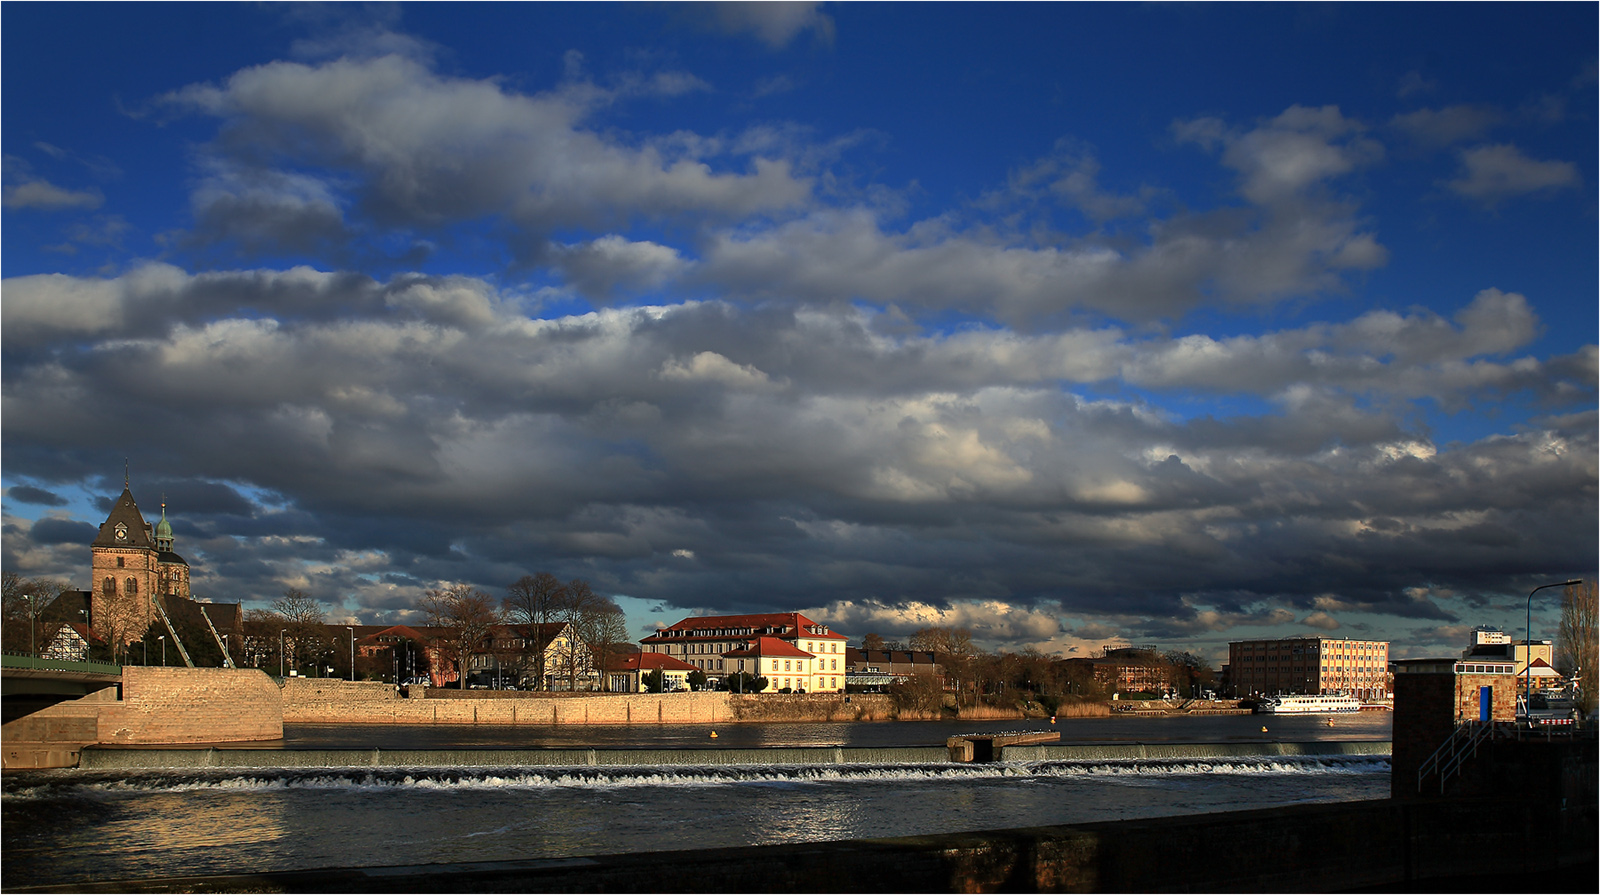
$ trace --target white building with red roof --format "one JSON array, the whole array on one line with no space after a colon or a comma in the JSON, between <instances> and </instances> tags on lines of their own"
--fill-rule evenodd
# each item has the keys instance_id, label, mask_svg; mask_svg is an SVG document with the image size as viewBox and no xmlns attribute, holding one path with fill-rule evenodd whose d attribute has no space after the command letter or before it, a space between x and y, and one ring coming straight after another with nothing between
<instances>
[{"instance_id":1,"label":"white building with red roof","mask_svg":"<svg viewBox=\"0 0 1600 895\"><path fill-rule=\"evenodd\" d=\"M845 688L847 638L797 612L725 616L689 617L640 641L643 652L663 654L692 665L712 680L721 681L731 674L742 672L768 678L767 692L840 692Z\"/></svg>"},{"instance_id":2,"label":"white building with red roof","mask_svg":"<svg viewBox=\"0 0 1600 895\"><path fill-rule=\"evenodd\" d=\"M606 669L607 689L613 692L645 692L646 688L642 680L643 676L658 672L662 675L662 689L667 692L688 689L687 676L696 670L695 666L659 653L637 653L613 659Z\"/></svg>"}]
</instances>

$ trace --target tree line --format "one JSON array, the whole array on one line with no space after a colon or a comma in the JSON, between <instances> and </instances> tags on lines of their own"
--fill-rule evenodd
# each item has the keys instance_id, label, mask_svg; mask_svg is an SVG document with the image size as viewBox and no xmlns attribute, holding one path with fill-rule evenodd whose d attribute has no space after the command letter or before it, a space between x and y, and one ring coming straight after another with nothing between
<instances>
[{"instance_id":1,"label":"tree line","mask_svg":"<svg viewBox=\"0 0 1600 895\"><path fill-rule=\"evenodd\" d=\"M952 626L929 626L918 630L905 640L889 640L874 632L862 638L863 649L931 652L944 671L945 692L935 694L926 681L904 680L890 689L902 703L926 710L935 710L947 694L960 706L983 705L1007 706L1022 702L1035 702L1053 714L1062 703L1104 700L1110 698L1116 686L1096 678L1092 666L1043 653L1031 647L1019 651L981 652L974 646L970 629ZM1214 673L1200 657L1182 649L1151 653L1134 660L1155 664L1180 695L1188 696L1214 683Z\"/></svg>"}]
</instances>

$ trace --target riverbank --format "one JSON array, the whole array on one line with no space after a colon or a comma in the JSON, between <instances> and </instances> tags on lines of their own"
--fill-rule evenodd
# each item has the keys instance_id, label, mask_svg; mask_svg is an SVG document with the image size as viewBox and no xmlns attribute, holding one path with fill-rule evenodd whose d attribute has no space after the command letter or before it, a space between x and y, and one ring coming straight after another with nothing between
<instances>
[{"instance_id":1,"label":"riverbank","mask_svg":"<svg viewBox=\"0 0 1600 895\"><path fill-rule=\"evenodd\" d=\"M741 694L716 691L667 693L559 693L410 687L400 690L383 683L294 678L281 682L284 723L394 724L522 724L563 725L915 721L938 720L990 721L1058 718L1104 718L1116 714L1175 715L1250 714L1237 700L1155 700L1132 702L1064 702L1055 707L1053 715L1040 704L1006 706L978 705L923 711L901 706L887 694Z\"/></svg>"}]
</instances>

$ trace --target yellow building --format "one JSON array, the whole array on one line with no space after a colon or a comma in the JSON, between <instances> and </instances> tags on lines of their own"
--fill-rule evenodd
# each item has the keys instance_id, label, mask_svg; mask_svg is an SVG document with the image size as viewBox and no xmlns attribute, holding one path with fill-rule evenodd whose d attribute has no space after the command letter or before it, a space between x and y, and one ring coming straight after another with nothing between
<instances>
[{"instance_id":1,"label":"yellow building","mask_svg":"<svg viewBox=\"0 0 1600 895\"><path fill-rule=\"evenodd\" d=\"M1239 696L1289 694L1345 694L1364 699L1383 699L1391 696L1388 642L1323 638L1289 638L1274 640L1258 640L1229 643L1228 678L1234 693Z\"/></svg>"},{"instance_id":2,"label":"yellow building","mask_svg":"<svg viewBox=\"0 0 1600 895\"><path fill-rule=\"evenodd\" d=\"M768 678L768 693L787 688L793 692L842 692L847 671L846 652L847 638L797 612L727 616L689 617L640 641L643 652L666 654L704 672L709 680L721 681L740 671Z\"/></svg>"}]
</instances>

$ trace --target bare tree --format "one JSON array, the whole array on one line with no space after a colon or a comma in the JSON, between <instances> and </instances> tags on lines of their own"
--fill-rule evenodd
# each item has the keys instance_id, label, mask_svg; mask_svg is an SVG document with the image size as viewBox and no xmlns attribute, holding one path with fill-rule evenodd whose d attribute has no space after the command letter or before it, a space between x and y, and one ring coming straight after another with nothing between
<instances>
[{"instance_id":1,"label":"bare tree","mask_svg":"<svg viewBox=\"0 0 1600 895\"><path fill-rule=\"evenodd\" d=\"M587 581L580 579L574 579L565 585L563 601L557 611L556 620L569 624L569 635L567 648L561 658L563 675L568 683L568 689L577 690L580 671L586 676L593 663L584 634L591 625L590 620L608 606L615 607L615 603L594 593Z\"/></svg>"},{"instance_id":2,"label":"bare tree","mask_svg":"<svg viewBox=\"0 0 1600 895\"><path fill-rule=\"evenodd\" d=\"M564 603L566 586L550 573L542 572L536 575L525 575L509 586L502 604L507 621L516 628L522 645L514 662L519 676L527 676L535 680L535 689L544 689L549 671L546 667L546 645L541 627L554 621L559 606Z\"/></svg>"},{"instance_id":3,"label":"bare tree","mask_svg":"<svg viewBox=\"0 0 1600 895\"><path fill-rule=\"evenodd\" d=\"M332 642L326 624L324 611L320 603L305 592L295 588L288 588L271 605L272 612L280 621L280 632L286 630L288 656L287 661L291 668L299 668L309 662L320 669L324 658L331 654Z\"/></svg>"},{"instance_id":4,"label":"bare tree","mask_svg":"<svg viewBox=\"0 0 1600 895\"><path fill-rule=\"evenodd\" d=\"M458 687L465 690L472 656L480 652L492 626L500 622L501 615L492 596L462 583L445 588L428 590L419 603L419 607L427 617L429 625L442 629L446 632L436 640L434 645L443 655L456 661L459 670Z\"/></svg>"},{"instance_id":5,"label":"bare tree","mask_svg":"<svg viewBox=\"0 0 1600 895\"><path fill-rule=\"evenodd\" d=\"M618 651L620 645L627 642L627 628L624 613L612 598L596 596L589 610L582 617L576 631L578 637L587 647L593 666L599 673L603 685L605 679L605 671Z\"/></svg>"},{"instance_id":6,"label":"bare tree","mask_svg":"<svg viewBox=\"0 0 1600 895\"><path fill-rule=\"evenodd\" d=\"M944 626L932 626L915 631L910 640L910 650L932 651L947 676L955 680L958 704L963 697L965 684L970 684L974 692L979 688L973 658L975 653L969 629Z\"/></svg>"},{"instance_id":7,"label":"bare tree","mask_svg":"<svg viewBox=\"0 0 1600 895\"><path fill-rule=\"evenodd\" d=\"M1600 669L1597 665L1597 605L1596 582L1592 579L1564 587L1561 615L1557 638L1556 665L1565 675L1578 675L1578 704L1585 716L1596 709L1597 693L1595 678Z\"/></svg>"},{"instance_id":8,"label":"bare tree","mask_svg":"<svg viewBox=\"0 0 1600 895\"><path fill-rule=\"evenodd\" d=\"M31 650L36 653L45 645L39 642L41 633L38 621L41 613L52 604L67 587L65 583L46 579L25 579L10 570L0 574L0 588L3 592L4 633L3 638L5 649L16 652Z\"/></svg>"},{"instance_id":9,"label":"bare tree","mask_svg":"<svg viewBox=\"0 0 1600 895\"><path fill-rule=\"evenodd\" d=\"M874 632L870 632L865 634L862 640L862 650L882 650L887 649L886 642L882 636Z\"/></svg>"}]
</instances>

